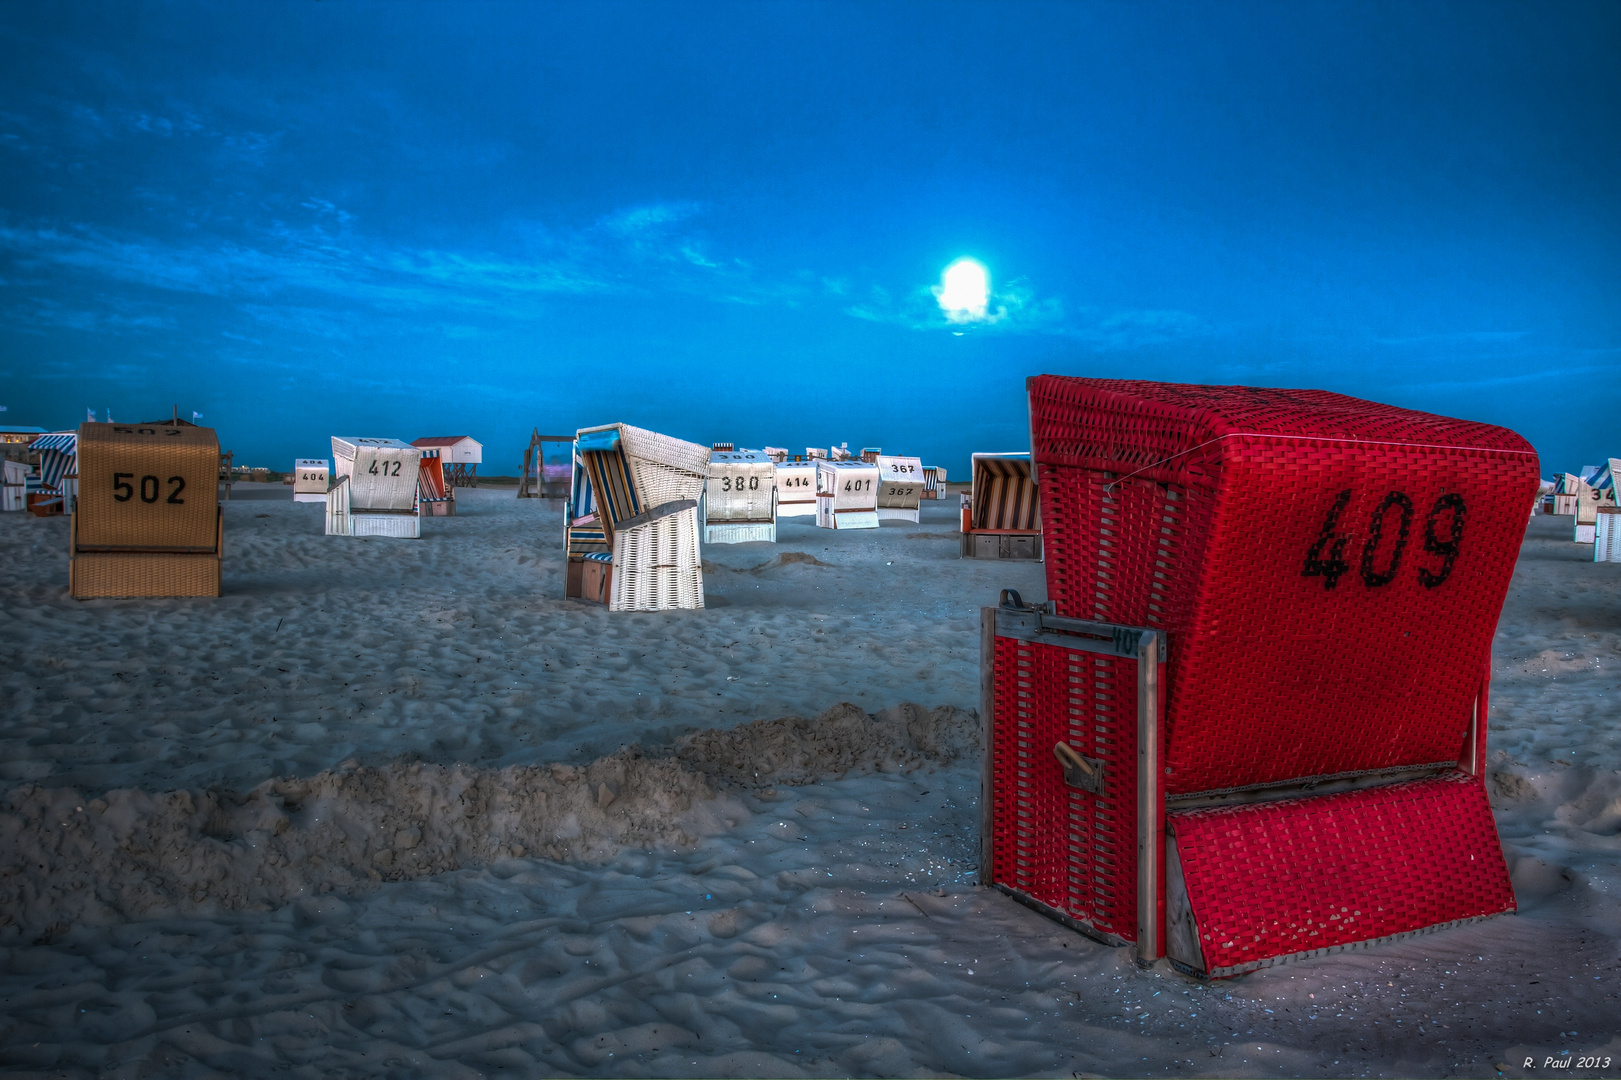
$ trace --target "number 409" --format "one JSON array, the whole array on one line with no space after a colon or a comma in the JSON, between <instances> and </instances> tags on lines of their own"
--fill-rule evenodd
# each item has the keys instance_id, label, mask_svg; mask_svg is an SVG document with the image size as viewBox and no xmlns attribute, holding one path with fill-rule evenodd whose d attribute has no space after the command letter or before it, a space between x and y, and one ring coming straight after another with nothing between
<instances>
[{"instance_id":1,"label":"number 409","mask_svg":"<svg viewBox=\"0 0 1621 1080\"><path fill-rule=\"evenodd\" d=\"M1405 493L1391 490L1375 508L1368 523L1367 538L1361 549L1359 573L1366 587L1376 588L1393 582L1400 569L1414 513L1413 503ZM1450 493L1441 495L1432 506L1424 525L1423 551L1441 557L1441 564L1433 569L1420 566L1416 578L1426 589L1438 587L1448 580L1458 555L1465 525L1466 506L1462 495ZM1345 552L1353 537L1338 532L1340 517L1352 499L1353 491L1349 489L1340 492L1328 512L1315 541L1307 553L1302 576L1323 578L1325 590L1334 590L1340 577L1352 568L1345 560ZM1380 554L1393 514L1395 518L1395 532L1387 553ZM1446 518L1444 539L1437 526Z\"/></svg>"}]
</instances>

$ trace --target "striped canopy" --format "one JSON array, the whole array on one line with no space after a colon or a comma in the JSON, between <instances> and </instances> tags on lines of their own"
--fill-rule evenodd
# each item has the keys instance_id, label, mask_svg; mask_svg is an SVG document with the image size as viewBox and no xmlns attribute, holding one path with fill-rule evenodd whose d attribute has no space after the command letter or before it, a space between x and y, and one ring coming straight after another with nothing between
<instances>
[{"instance_id":1,"label":"striped canopy","mask_svg":"<svg viewBox=\"0 0 1621 1080\"><path fill-rule=\"evenodd\" d=\"M1037 490L1032 478L1029 453L1012 454L973 454L972 497L972 529L1005 530L1040 530Z\"/></svg>"},{"instance_id":2,"label":"striped canopy","mask_svg":"<svg viewBox=\"0 0 1621 1080\"><path fill-rule=\"evenodd\" d=\"M40 488L59 493L63 478L76 467L77 433L70 432L42 435L31 444L30 449L40 451Z\"/></svg>"}]
</instances>

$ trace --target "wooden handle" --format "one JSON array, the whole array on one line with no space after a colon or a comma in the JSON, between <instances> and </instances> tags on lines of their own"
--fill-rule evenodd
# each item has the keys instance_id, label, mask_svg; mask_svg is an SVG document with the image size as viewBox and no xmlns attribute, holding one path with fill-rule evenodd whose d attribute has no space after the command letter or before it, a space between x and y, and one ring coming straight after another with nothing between
<instances>
[{"instance_id":1,"label":"wooden handle","mask_svg":"<svg viewBox=\"0 0 1621 1080\"><path fill-rule=\"evenodd\" d=\"M1089 776L1097 775L1095 768L1089 763L1076 751L1061 740L1054 745L1054 754L1062 766L1079 768Z\"/></svg>"}]
</instances>

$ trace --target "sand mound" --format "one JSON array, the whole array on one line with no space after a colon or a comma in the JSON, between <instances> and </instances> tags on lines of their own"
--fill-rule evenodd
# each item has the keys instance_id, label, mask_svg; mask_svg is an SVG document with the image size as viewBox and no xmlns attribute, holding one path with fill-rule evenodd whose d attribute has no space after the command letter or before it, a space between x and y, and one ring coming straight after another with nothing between
<instances>
[{"instance_id":1,"label":"sand mound","mask_svg":"<svg viewBox=\"0 0 1621 1080\"><path fill-rule=\"evenodd\" d=\"M690 734L676 744L677 759L717 780L747 785L804 784L858 770L909 770L927 764L946 763L977 747L977 721L972 714L946 705L930 711L910 702L870 716L857 706L845 702L811 719L789 717L752 723L725 730L708 730Z\"/></svg>"},{"instance_id":2,"label":"sand mound","mask_svg":"<svg viewBox=\"0 0 1621 1080\"><path fill-rule=\"evenodd\" d=\"M794 551L786 551L778 554L766 562L752 568L747 572L758 573L794 564L802 564L820 567L828 567L832 565L822 561L810 553Z\"/></svg>"},{"instance_id":3,"label":"sand mound","mask_svg":"<svg viewBox=\"0 0 1621 1080\"><path fill-rule=\"evenodd\" d=\"M710 778L740 785L797 784L856 770L907 769L950 760L974 745L975 722L967 712L902 705L872 717L853 705L841 705L812 720L793 717L689 736L671 757L653 757L637 746L583 765L512 766L500 769L414 764L340 768L311 777L270 780L245 793L222 789L162 793L122 789L88 800L72 789L23 785L0 797L0 934L51 940L72 925L194 912L271 909L303 896L366 890L384 881L412 879L524 856L600 862L624 848L684 848L746 816L740 805L713 791Z\"/></svg>"}]
</instances>

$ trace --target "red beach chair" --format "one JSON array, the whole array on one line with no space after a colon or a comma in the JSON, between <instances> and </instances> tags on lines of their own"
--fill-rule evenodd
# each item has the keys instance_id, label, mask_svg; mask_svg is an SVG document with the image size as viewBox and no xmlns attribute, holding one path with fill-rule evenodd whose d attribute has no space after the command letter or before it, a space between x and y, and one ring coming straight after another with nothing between
<instances>
[{"instance_id":1,"label":"red beach chair","mask_svg":"<svg viewBox=\"0 0 1621 1080\"><path fill-rule=\"evenodd\" d=\"M1049 604L1039 611L1010 598L983 613L983 716L988 729L982 819L984 880L1106 942L1135 944L1141 963L1167 955L1180 970L1202 977L1227 977L1286 959L1365 944L1513 910L1514 900L1483 783L1490 644L1524 532L1523 511L1539 484L1536 453L1514 432L1325 393L1040 376L1029 381L1034 456L1041 492Z\"/></svg>"}]
</instances>

